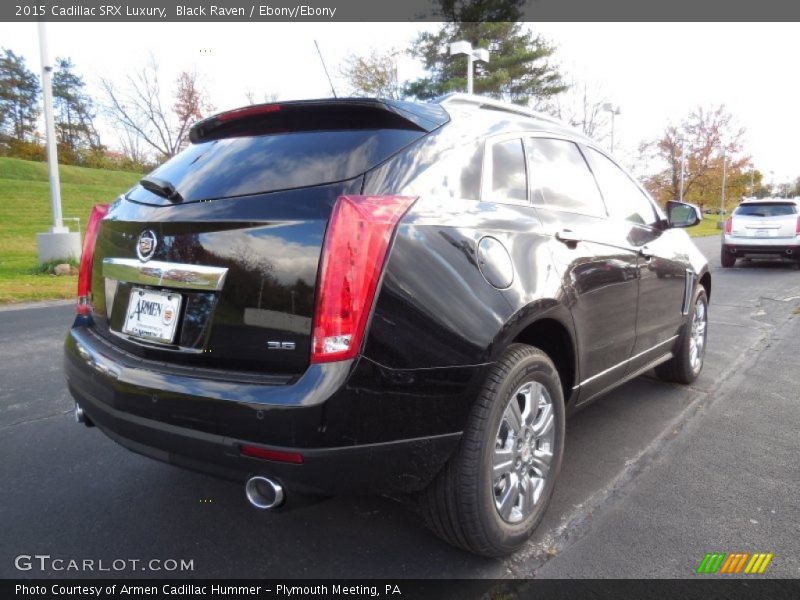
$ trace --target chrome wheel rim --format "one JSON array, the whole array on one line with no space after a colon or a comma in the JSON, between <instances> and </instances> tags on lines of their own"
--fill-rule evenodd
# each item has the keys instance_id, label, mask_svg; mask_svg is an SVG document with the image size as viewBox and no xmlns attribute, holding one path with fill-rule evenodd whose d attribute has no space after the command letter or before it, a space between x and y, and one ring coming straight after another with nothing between
<instances>
[{"instance_id":1,"label":"chrome wheel rim","mask_svg":"<svg viewBox=\"0 0 800 600\"><path fill-rule=\"evenodd\" d=\"M553 457L555 440L555 418L552 401L549 394L542 384L535 382L525 382L512 394L505 409L496 434L492 470L492 491L497 511L501 518L508 523L518 523L531 515L541 498L546 485Z\"/></svg>"},{"instance_id":2,"label":"chrome wheel rim","mask_svg":"<svg viewBox=\"0 0 800 600\"><path fill-rule=\"evenodd\" d=\"M707 315L706 306L702 299L698 299L696 303L692 320L690 336L690 365L694 371L699 370L703 360L706 342L707 324Z\"/></svg>"}]
</instances>

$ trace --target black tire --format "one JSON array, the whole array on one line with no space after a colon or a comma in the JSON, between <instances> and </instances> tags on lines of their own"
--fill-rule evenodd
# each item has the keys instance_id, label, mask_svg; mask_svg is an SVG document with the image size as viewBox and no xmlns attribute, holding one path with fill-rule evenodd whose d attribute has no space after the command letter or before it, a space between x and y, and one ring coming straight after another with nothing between
<instances>
[{"instance_id":1,"label":"black tire","mask_svg":"<svg viewBox=\"0 0 800 600\"><path fill-rule=\"evenodd\" d=\"M722 267L726 268L730 268L734 266L736 262L736 257L732 254L724 245L721 250L720 260Z\"/></svg>"},{"instance_id":2,"label":"black tire","mask_svg":"<svg viewBox=\"0 0 800 600\"><path fill-rule=\"evenodd\" d=\"M441 538L451 544L478 555L494 557L510 554L524 544L541 520L549 503L560 468L563 454L565 413L563 394L558 373L553 363L543 351L527 345L513 343L489 372L474 406L457 450L434 481L420 495L421 510L427 525ZM517 523L509 523L501 517L495 504L495 482L492 469L496 441L505 410L516 391L527 382L538 382L547 392L551 401L553 420L552 460L541 493L530 513Z\"/></svg>"},{"instance_id":3,"label":"black tire","mask_svg":"<svg viewBox=\"0 0 800 600\"><path fill-rule=\"evenodd\" d=\"M675 353L672 359L656 367L655 371L659 378L665 381L683 384L689 384L695 381L702 370L707 343L708 303L705 289L699 285L694 294L692 306L675 347ZM705 321L706 325L703 337L703 345L699 365L693 365L691 356L693 324L697 303L702 303L705 315Z\"/></svg>"}]
</instances>

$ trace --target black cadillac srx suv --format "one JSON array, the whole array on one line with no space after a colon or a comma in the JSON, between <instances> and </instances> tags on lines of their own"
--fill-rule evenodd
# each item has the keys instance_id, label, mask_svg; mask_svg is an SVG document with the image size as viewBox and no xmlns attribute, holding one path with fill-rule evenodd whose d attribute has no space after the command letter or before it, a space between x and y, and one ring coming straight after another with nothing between
<instances>
[{"instance_id":1,"label":"black cadillac srx suv","mask_svg":"<svg viewBox=\"0 0 800 600\"><path fill-rule=\"evenodd\" d=\"M408 494L418 498L428 525L446 541L481 555L502 555L519 548L540 521L552 494L564 451L566 414L653 367L662 379L683 383L694 381L703 366L711 280L706 261L682 229L700 220L696 207L672 201L665 215L640 186L598 145L555 120L521 108L473 96L451 95L431 104L362 99L303 101L252 106L212 116L193 126L190 145L109 206L95 206L87 233L79 280L78 315L65 343L67 384L76 401L76 417L134 451L173 464L241 481L252 506L272 509L299 497L357 492Z\"/></svg>"}]
</instances>

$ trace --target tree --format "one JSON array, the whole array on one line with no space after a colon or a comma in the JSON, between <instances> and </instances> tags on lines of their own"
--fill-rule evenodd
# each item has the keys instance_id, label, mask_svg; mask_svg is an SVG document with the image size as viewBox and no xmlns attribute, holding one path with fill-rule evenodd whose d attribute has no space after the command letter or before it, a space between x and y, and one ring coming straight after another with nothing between
<instances>
[{"instance_id":1,"label":"tree","mask_svg":"<svg viewBox=\"0 0 800 600\"><path fill-rule=\"evenodd\" d=\"M175 138L179 140L178 147L181 148L185 143L191 125L202 118L205 113L209 112L213 109L205 94L199 89L197 74L183 71L178 77L173 110L177 118L178 128Z\"/></svg>"},{"instance_id":2,"label":"tree","mask_svg":"<svg viewBox=\"0 0 800 600\"><path fill-rule=\"evenodd\" d=\"M205 94L199 87L196 73L183 72L178 76L171 110L166 107L166 101L159 82L159 66L151 56L150 62L141 69L126 78L126 86L121 90L108 80L100 80L108 100L108 114L121 127L138 137L163 160L174 156L185 144L191 124L213 109Z\"/></svg>"},{"instance_id":3,"label":"tree","mask_svg":"<svg viewBox=\"0 0 800 600\"><path fill-rule=\"evenodd\" d=\"M369 55L363 56L351 55L345 61L345 66L340 70L341 74L348 82L350 89L350 94L356 96L369 96L393 99L400 99L401 95L398 82L396 57L398 53L395 49L383 52L372 49Z\"/></svg>"},{"instance_id":4,"label":"tree","mask_svg":"<svg viewBox=\"0 0 800 600\"><path fill-rule=\"evenodd\" d=\"M715 206L720 200L722 183L723 161L725 161L726 181L726 198L735 199L748 193L750 182L750 157L743 154L743 137L746 130L736 126L732 115L722 105L709 109L697 108L678 125L671 125L666 128L661 138L640 145L640 156L643 160L656 159L665 168L645 179L645 183L655 198L662 202L680 197L681 181L681 164L685 164L684 173L683 198L702 207L708 205ZM685 150L685 161L682 161L682 154Z\"/></svg>"},{"instance_id":5,"label":"tree","mask_svg":"<svg viewBox=\"0 0 800 600\"><path fill-rule=\"evenodd\" d=\"M411 55L422 58L429 75L409 84L405 90L406 94L421 99L430 99L446 93L466 91L467 56L448 56L447 49L449 43L460 40L468 40L474 48L484 48L490 50L490 62L475 64L474 92L524 105L562 92L567 89L558 70L548 62L556 49L539 36L535 36L518 21L524 0L474 0L470 2L455 0L439 0L440 16L447 20L436 33L425 32L419 35L412 48Z\"/></svg>"},{"instance_id":6,"label":"tree","mask_svg":"<svg viewBox=\"0 0 800 600\"><path fill-rule=\"evenodd\" d=\"M40 91L39 80L35 74L27 68L24 57L15 54L12 50L3 48L0 57L0 128L6 129L15 138L20 141L24 141L32 136L36 129L37 120L40 113L38 97Z\"/></svg>"},{"instance_id":7,"label":"tree","mask_svg":"<svg viewBox=\"0 0 800 600\"><path fill-rule=\"evenodd\" d=\"M100 144L99 136L94 124L94 119L96 115L93 100L85 93L85 83L82 77L74 72L75 66L69 58L56 58L57 67L53 76L52 86L56 128L58 141L70 153L74 156L82 149L100 149Z\"/></svg>"},{"instance_id":8,"label":"tree","mask_svg":"<svg viewBox=\"0 0 800 600\"><path fill-rule=\"evenodd\" d=\"M273 103L277 101L280 95L276 92L265 91L262 96L263 100L258 100L255 92L251 89L247 89L245 92L245 97L249 105L253 105L260 102L267 103Z\"/></svg>"},{"instance_id":9,"label":"tree","mask_svg":"<svg viewBox=\"0 0 800 600\"><path fill-rule=\"evenodd\" d=\"M603 109L603 105L609 101L600 84L580 83L573 80L569 82L567 90L540 103L537 108L552 115L569 124L596 141L601 141L607 137L610 126L609 112Z\"/></svg>"}]
</instances>

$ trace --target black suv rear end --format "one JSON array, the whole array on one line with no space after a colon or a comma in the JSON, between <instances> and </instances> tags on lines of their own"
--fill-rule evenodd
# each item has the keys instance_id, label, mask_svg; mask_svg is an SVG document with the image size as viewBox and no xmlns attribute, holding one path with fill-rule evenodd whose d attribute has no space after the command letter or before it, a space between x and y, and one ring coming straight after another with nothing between
<instances>
[{"instance_id":1,"label":"black suv rear end","mask_svg":"<svg viewBox=\"0 0 800 600\"><path fill-rule=\"evenodd\" d=\"M704 259L678 228L696 223L696 209L678 203L667 217L628 176L590 141L546 118L478 98L455 96L435 105L359 99L294 102L249 107L208 118L192 128L190 145L106 209L97 209L86 235L77 317L66 341L66 375L80 421L96 425L117 442L147 456L243 482L252 505L272 509L300 494L419 492L430 527L447 540L480 554L499 555L520 546L543 516L561 462L565 413L653 366L671 381L693 381L702 366L710 279Z\"/></svg>"}]
</instances>

